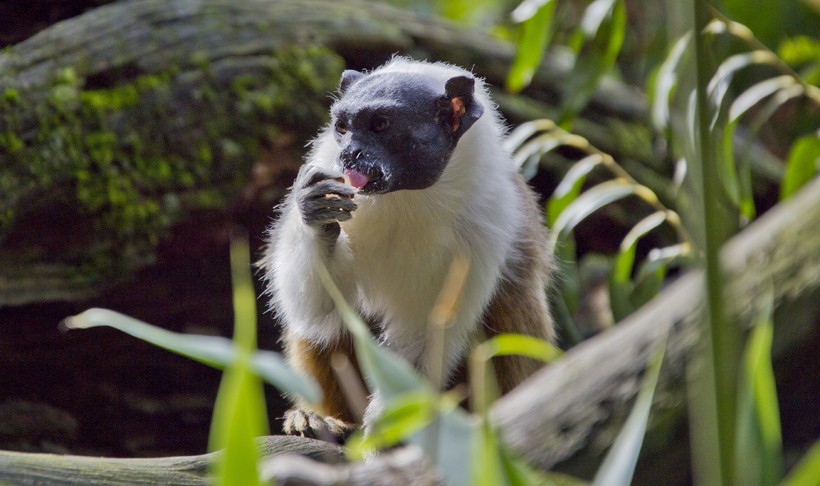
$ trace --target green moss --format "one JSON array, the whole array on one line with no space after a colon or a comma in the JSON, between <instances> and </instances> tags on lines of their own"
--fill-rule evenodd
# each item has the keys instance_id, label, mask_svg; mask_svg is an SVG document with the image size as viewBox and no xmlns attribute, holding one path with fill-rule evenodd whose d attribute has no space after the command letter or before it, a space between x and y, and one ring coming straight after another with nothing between
<instances>
[{"instance_id":1,"label":"green moss","mask_svg":"<svg viewBox=\"0 0 820 486\"><path fill-rule=\"evenodd\" d=\"M52 187L68 188L80 211L89 215L105 241L98 241L99 247L114 250L124 243L136 251L149 251L169 226L188 210L223 208L247 182L251 168L263 149L280 130L311 135L326 116L328 93L335 89L343 64L336 54L322 47L291 48L255 58L239 76L234 68L224 63L209 65L207 53L199 54L194 69L183 72L176 69L120 81L111 87L88 89L75 69L60 70L43 92L33 93L7 88L1 97L0 163L14 169L0 173L0 207L12 208L0 217L0 229L11 223L21 187L31 187L47 195Z\"/></svg>"},{"instance_id":2,"label":"green moss","mask_svg":"<svg viewBox=\"0 0 820 486\"><path fill-rule=\"evenodd\" d=\"M7 132L0 134L0 147L6 150L10 154L15 154L21 151L26 146L22 139L17 136L14 132L8 131Z\"/></svg>"},{"instance_id":3,"label":"green moss","mask_svg":"<svg viewBox=\"0 0 820 486\"><path fill-rule=\"evenodd\" d=\"M7 104L17 104L20 98L20 95L18 90L11 88L9 88L4 91L2 98L3 102Z\"/></svg>"}]
</instances>

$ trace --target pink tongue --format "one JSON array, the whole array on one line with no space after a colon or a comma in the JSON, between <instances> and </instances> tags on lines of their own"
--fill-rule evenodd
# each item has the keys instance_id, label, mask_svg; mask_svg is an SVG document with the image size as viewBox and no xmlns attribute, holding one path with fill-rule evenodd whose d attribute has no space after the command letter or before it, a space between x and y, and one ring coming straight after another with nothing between
<instances>
[{"instance_id":1,"label":"pink tongue","mask_svg":"<svg viewBox=\"0 0 820 486\"><path fill-rule=\"evenodd\" d=\"M343 172L349 179L352 186L358 189L363 188L367 184L369 180L368 176L357 171L352 169L347 169Z\"/></svg>"}]
</instances>

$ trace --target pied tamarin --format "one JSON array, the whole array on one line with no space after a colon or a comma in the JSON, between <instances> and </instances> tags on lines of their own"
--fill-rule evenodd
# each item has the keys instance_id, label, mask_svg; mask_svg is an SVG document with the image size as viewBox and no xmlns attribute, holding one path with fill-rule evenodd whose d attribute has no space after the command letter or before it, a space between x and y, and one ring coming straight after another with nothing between
<instances>
[{"instance_id":1,"label":"pied tamarin","mask_svg":"<svg viewBox=\"0 0 820 486\"><path fill-rule=\"evenodd\" d=\"M470 265L456 317L445 333L443 375L451 380L474 342L499 333L521 333L552 341L553 329L545 295L552 265L543 218L533 193L519 174L504 144L505 127L483 83L465 70L449 65L396 58L368 74L350 70L342 73L338 97L331 107L331 122L318 134L273 227L262 263L273 307L284 324L285 353L292 366L316 379L325 393L320 404L299 403L284 416L286 433L315 434L323 428L342 436L355 422L331 370L330 358L335 352L352 356L351 339L315 269L323 263L350 304L369 322L383 344L425 373L428 362L426 338L428 318L455 257L467 257ZM500 391L507 392L534 371L539 364L527 358L506 357L495 362ZM378 395L372 396L364 418L365 426L382 407Z\"/></svg>"}]
</instances>

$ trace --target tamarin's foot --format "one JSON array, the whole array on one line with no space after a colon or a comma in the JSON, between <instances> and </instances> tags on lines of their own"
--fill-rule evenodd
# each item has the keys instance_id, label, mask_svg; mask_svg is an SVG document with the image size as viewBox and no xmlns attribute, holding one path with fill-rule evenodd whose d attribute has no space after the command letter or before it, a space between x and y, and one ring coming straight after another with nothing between
<instances>
[{"instance_id":1,"label":"tamarin's foot","mask_svg":"<svg viewBox=\"0 0 820 486\"><path fill-rule=\"evenodd\" d=\"M314 412L296 408L286 411L284 417L283 432L288 435L299 435L303 437L315 438L335 443L343 443L347 436L358 427L354 424L345 422L334 417L328 416L324 417Z\"/></svg>"}]
</instances>

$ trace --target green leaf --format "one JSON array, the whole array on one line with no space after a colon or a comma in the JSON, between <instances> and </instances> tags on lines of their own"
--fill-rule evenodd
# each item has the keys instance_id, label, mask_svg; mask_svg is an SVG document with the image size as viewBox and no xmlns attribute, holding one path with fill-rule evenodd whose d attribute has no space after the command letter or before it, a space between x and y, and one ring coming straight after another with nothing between
<instances>
[{"instance_id":1,"label":"green leaf","mask_svg":"<svg viewBox=\"0 0 820 486\"><path fill-rule=\"evenodd\" d=\"M685 63L691 40L691 32L687 32L684 36L677 40L670 52L659 68L655 76L651 96L651 118L656 130L663 131L670 125L670 106L678 81L677 73L681 65Z\"/></svg>"},{"instance_id":2,"label":"green leaf","mask_svg":"<svg viewBox=\"0 0 820 486\"><path fill-rule=\"evenodd\" d=\"M564 210L571 203L578 197L588 174L603 161L603 157L599 154L592 154L576 162L569 170L556 188L551 196L547 206L547 216L548 224L551 228L558 217Z\"/></svg>"},{"instance_id":3,"label":"green leaf","mask_svg":"<svg viewBox=\"0 0 820 486\"><path fill-rule=\"evenodd\" d=\"M650 411L666 347L666 337L658 344L649 364L641 385L641 389L631 412L596 474L592 485L626 485L631 483L646 430Z\"/></svg>"},{"instance_id":4,"label":"green leaf","mask_svg":"<svg viewBox=\"0 0 820 486\"><path fill-rule=\"evenodd\" d=\"M259 454L255 441L256 437L267 435L269 431L264 394L261 381L251 373L250 358L256 347L256 318L255 299L250 270L248 240L242 239L231 242L231 262L235 319L234 343L239 357L225 370L216 400L209 441L209 451L223 450L213 465L215 484L225 486L239 484L254 486L260 484L258 465Z\"/></svg>"},{"instance_id":5,"label":"green leaf","mask_svg":"<svg viewBox=\"0 0 820 486\"><path fill-rule=\"evenodd\" d=\"M619 252L616 256L609 281L610 304L616 323L635 311L630 297L634 286L631 279L638 241L644 236L667 220L666 212L658 211L644 218L633 227L625 237L620 246Z\"/></svg>"},{"instance_id":6,"label":"green leaf","mask_svg":"<svg viewBox=\"0 0 820 486\"><path fill-rule=\"evenodd\" d=\"M548 363L561 356L562 352L557 347L550 343L531 336L520 334L507 333L497 335L487 340L479 346L485 360L500 356L509 356L513 355L524 356Z\"/></svg>"},{"instance_id":7,"label":"green leaf","mask_svg":"<svg viewBox=\"0 0 820 486\"><path fill-rule=\"evenodd\" d=\"M582 110L595 91L600 79L614 67L625 37L626 25L626 11L623 0L596 0L585 10L586 27L583 22L573 41L576 52L576 64L566 85L572 88L565 91L561 107L561 115L559 125L567 129L576 115ZM593 39L584 45L584 40L594 33L585 31L584 27L591 29L596 27ZM602 23L601 13L610 15L608 21ZM580 52L581 46L585 46L584 53Z\"/></svg>"},{"instance_id":8,"label":"green leaf","mask_svg":"<svg viewBox=\"0 0 820 486\"><path fill-rule=\"evenodd\" d=\"M84 329L107 326L167 350L187 357L212 367L220 369L227 368L238 359L236 350L231 340L222 337L182 334L163 329L114 311L100 308L91 308L75 316L67 318L62 324L66 329ZM321 399L321 391L312 380L294 371L279 353L258 350L249 357L249 365L254 373L283 392L294 393L310 402L315 402Z\"/></svg>"},{"instance_id":9,"label":"green leaf","mask_svg":"<svg viewBox=\"0 0 820 486\"><path fill-rule=\"evenodd\" d=\"M516 51L516 55L506 81L507 89L516 94L529 84L533 77L553 34L552 24L554 16L555 7L557 2L553 0L546 0L538 8L532 16L523 20L522 33ZM523 4L513 13L513 18L525 18L520 15L516 16L515 12L521 11Z\"/></svg>"},{"instance_id":10,"label":"green leaf","mask_svg":"<svg viewBox=\"0 0 820 486\"><path fill-rule=\"evenodd\" d=\"M633 184L623 179L613 179L599 184L585 191L562 211L553 224L551 230L551 242L554 246L558 240L565 240L571 231L584 219L595 211L608 204L631 195L639 195L647 189Z\"/></svg>"},{"instance_id":11,"label":"green leaf","mask_svg":"<svg viewBox=\"0 0 820 486\"><path fill-rule=\"evenodd\" d=\"M778 57L770 51L766 50L757 50L730 56L721 63L707 86L707 92L716 109L715 117L723 104L725 96L728 91L734 76L738 71L751 65L757 65L762 64L775 65L780 62Z\"/></svg>"},{"instance_id":12,"label":"green leaf","mask_svg":"<svg viewBox=\"0 0 820 486\"><path fill-rule=\"evenodd\" d=\"M780 190L780 199L784 200L790 197L817 174L820 169L820 132L801 137L793 144L789 154L784 177Z\"/></svg>"},{"instance_id":13,"label":"green leaf","mask_svg":"<svg viewBox=\"0 0 820 486\"><path fill-rule=\"evenodd\" d=\"M802 88L792 76L788 75L782 75L759 82L747 89L739 96L735 100L732 104L729 111L729 122L734 121L763 99L779 91L795 87L802 92Z\"/></svg>"},{"instance_id":14,"label":"green leaf","mask_svg":"<svg viewBox=\"0 0 820 486\"><path fill-rule=\"evenodd\" d=\"M816 486L820 485L819 477L820 479L820 441L815 443L812 447L803 457L800 461L793 469L789 475L780 484L780 486Z\"/></svg>"},{"instance_id":15,"label":"green leaf","mask_svg":"<svg viewBox=\"0 0 820 486\"><path fill-rule=\"evenodd\" d=\"M504 147L511 153L518 151L523 144L534 135L539 132L546 132L553 131L558 127L551 119L536 119L521 124L511 131L504 141Z\"/></svg>"},{"instance_id":16,"label":"green leaf","mask_svg":"<svg viewBox=\"0 0 820 486\"><path fill-rule=\"evenodd\" d=\"M386 447L394 445L418 432L435 420L438 404L438 398L428 391L421 391L413 391L400 395L391 400L380 417L374 422L368 435L361 430L356 432L347 442L345 448L347 457L353 460L361 460L368 454Z\"/></svg>"},{"instance_id":17,"label":"green leaf","mask_svg":"<svg viewBox=\"0 0 820 486\"><path fill-rule=\"evenodd\" d=\"M499 447L495 433L486 425L478 428L476 441L473 451L473 457L471 463L470 473L471 479L470 483L476 486L494 486L507 484L505 477L501 460Z\"/></svg>"},{"instance_id":18,"label":"green leaf","mask_svg":"<svg viewBox=\"0 0 820 486\"><path fill-rule=\"evenodd\" d=\"M214 464L215 484L228 486L236 484L251 485L259 485L258 464L259 453L254 438L269 434L265 408L265 400L260 381L250 372L245 360L240 359L226 371L221 382L215 405L209 441L209 451L224 450Z\"/></svg>"},{"instance_id":19,"label":"green leaf","mask_svg":"<svg viewBox=\"0 0 820 486\"><path fill-rule=\"evenodd\" d=\"M538 136L524 144L513 156L513 161L526 180L531 179L537 172L541 157L545 154L565 144L561 133L555 132L549 132Z\"/></svg>"},{"instance_id":20,"label":"green leaf","mask_svg":"<svg viewBox=\"0 0 820 486\"><path fill-rule=\"evenodd\" d=\"M645 304L659 293L663 285L668 268L674 264L689 257L691 253L691 247L686 242L662 248L658 248L651 250L640 267L634 281L634 287L630 297L631 304L637 308Z\"/></svg>"},{"instance_id":21,"label":"green leaf","mask_svg":"<svg viewBox=\"0 0 820 486\"><path fill-rule=\"evenodd\" d=\"M772 316L773 304L770 299L768 303L760 313L749 337L743 357L738 398L735 450L736 477L739 484L775 485L782 474L782 452L781 429L774 375L771 358L773 329Z\"/></svg>"}]
</instances>

